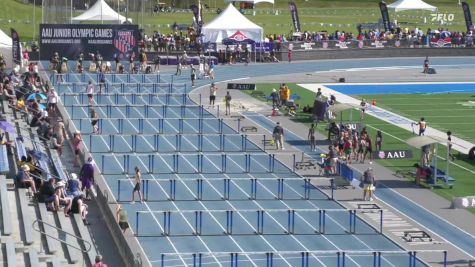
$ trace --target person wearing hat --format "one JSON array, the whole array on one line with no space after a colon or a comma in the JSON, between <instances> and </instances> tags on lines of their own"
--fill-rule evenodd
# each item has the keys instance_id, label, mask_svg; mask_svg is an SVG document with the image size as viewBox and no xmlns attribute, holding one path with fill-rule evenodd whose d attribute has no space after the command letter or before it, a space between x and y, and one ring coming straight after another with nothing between
<instances>
[{"instance_id":1,"label":"person wearing hat","mask_svg":"<svg viewBox=\"0 0 475 267\"><path fill-rule=\"evenodd\" d=\"M80 173L80 177L82 184L81 191L85 191L83 190L86 189L86 199L89 200L91 199L89 195L90 192L93 184L94 184L94 168L93 161L92 157L89 157L87 161L82 167Z\"/></svg>"},{"instance_id":2,"label":"person wearing hat","mask_svg":"<svg viewBox=\"0 0 475 267\"><path fill-rule=\"evenodd\" d=\"M21 186L25 188L31 188L32 191L35 195L36 191L36 186L34 181L31 177L29 171L30 173L30 169L28 165L27 164L23 164L20 168L20 170L17 175L18 181Z\"/></svg>"},{"instance_id":3,"label":"person wearing hat","mask_svg":"<svg viewBox=\"0 0 475 267\"><path fill-rule=\"evenodd\" d=\"M373 199L372 197L375 190L374 182L375 182L373 170L374 169L370 166L363 174L363 185L364 183L363 192L363 200L367 201L365 200L373 201ZM371 161L370 164L372 164Z\"/></svg>"},{"instance_id":4,"label":"person wearing hat","mask_svg":"<svg viewBox=\"0 0 475 267\"><path fill-rule=\"evenodd\" d=\"M56 194L58 198L59 204L64 206L64 213L66 217L69 217L68 213L71 208L72 200L72 198L68 197L65 192L66 181L59 180L55 185L55 194Z\"/></svg>"},{"instance_id":5,"label":"person wearing hat","mask_svg":"<svg viewBox=\"0 0 475 267\"><path fill-rule=\"evenodd\" d=\"M214 81L212 84L211 82L210 90L209 103L210 107L214 108L215 104L216 95L218 90L218 88L215 84Z\"/></svg>"},{"instance_id":6,"label":"person wearing hat","mask_svg":"<svg viewBox=\"0 0 475 267\"><path fill-rule=\"evenodd\" d=\"M281 127L280 122L277 122L276 125L273 130L273 137L275 141L277 151L278 150L280 149L283 150L285 149L283 145L284 141L284 130L282 126Z\"/></svg>"},{"instance_id":7,"label":"person wearing hat","mask_svg":"<svg viewBox=\"0 0 475 267\"><path fill-rule=\"evenodd\" d=\"M71 173L70 178L67 183L67 188L66 193L68 196L75 197L79 195L81 193L78 179L77 178L77 174L75 173Z\"/></svg>"}]
</instances>

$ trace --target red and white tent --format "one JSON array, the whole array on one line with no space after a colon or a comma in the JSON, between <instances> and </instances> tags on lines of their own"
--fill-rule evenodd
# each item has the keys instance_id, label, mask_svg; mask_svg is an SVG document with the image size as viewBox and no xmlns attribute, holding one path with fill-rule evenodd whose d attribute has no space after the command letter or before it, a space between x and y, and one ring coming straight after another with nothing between
<instances>
[{"instance_id":1,"label":"red and white tent","mask_svg":"<svg viewBox=\"0 0 475 267\"><path fill-rule=\"evenodd\" d=\"M217 17L209 23L204 25L202 29L203 38L203 42L212 42L221 43L223 39L225 39L237 34L241 36L240 39L243 36L256 42L259 42L263 40L263 28L257 25L248 19L242 14L230 3L227 8Z\"/></svg>"}]
</instances>

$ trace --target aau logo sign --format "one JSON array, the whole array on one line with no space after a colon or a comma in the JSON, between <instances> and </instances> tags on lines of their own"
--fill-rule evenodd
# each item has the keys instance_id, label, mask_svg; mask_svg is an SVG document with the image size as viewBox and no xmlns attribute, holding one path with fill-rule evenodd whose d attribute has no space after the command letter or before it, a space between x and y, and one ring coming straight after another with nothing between
<instances>
[{"instance_id":1,"label":"aau logo sign","mask_svg":"<svg viewBox=\"0 0 475 267\"><path fill-rule=\"evenodd\" d=\"M134 31L118 31L114 40L114 46L122 53L126 53L130 51L135 47L136 43L136 41L134 35Z\"/></svg>"},{"instance_id":2,"label":"aau logo sign","mask_svg":"<svg viewBox=\"0 0 475 267\"><path fill-rule=\"evenodd\" d=\"M377 151L374 153L374 157L378 159L401 159L412 158L412 151L410 150L388 150L386 151Z\"/></svg>"}]
</instances>

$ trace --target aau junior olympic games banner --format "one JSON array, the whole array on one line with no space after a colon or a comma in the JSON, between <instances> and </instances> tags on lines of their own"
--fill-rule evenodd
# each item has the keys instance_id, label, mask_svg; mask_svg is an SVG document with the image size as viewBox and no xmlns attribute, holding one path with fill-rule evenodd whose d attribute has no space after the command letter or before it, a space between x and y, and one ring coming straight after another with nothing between
<instances>
[{"instance_id":1,"label":"aau junior olympic games banner","mask_svg":"<svg viewBox=\"0 0 475 267\"><path fill-rule=\"evenodd\" d=\"M138 48L140 36L137 25L118 25L96 24L40 24L40 42L41 60L49 60L53 56L54 52L58 52L60 56L75 60L82 51L88 59L88 53L96 54L98 52L101 54L104 60L113 60L115 55L121 58L126 58L133 52L138 53Z\"/></svg>"}]
</instances>

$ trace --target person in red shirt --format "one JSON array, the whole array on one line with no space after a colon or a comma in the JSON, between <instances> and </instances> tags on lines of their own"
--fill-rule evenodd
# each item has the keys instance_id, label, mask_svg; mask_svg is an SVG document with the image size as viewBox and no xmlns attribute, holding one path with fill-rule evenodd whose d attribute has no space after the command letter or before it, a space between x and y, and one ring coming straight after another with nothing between
<instances>
[{"instance_id":1,"label":"person in red shirt","mask_svg":"<svg viewBox=\"0 0 475 267\"><path fill-rule=\"evenodd\" d=\"M92 267L107 267L107 264L103 263L103 259L101 255L97 255L95 259L95 264L92 265Z\"/></svg>"}]
</instances>

